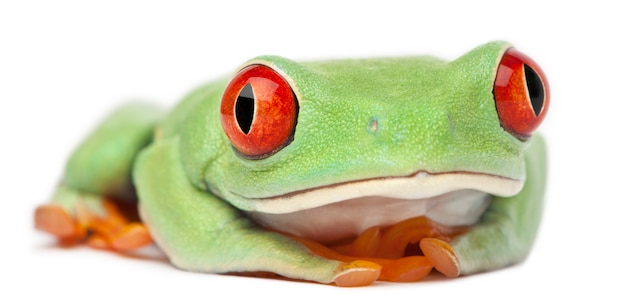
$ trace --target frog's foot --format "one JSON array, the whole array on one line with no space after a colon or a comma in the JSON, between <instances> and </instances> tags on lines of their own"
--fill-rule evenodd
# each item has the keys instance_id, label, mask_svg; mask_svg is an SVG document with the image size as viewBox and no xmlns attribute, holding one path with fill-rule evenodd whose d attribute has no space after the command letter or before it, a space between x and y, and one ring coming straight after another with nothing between
<instances>
[{"instance_id":1,"label":"frog's foot","mask_svg":"<svg viewBox=\"0 0 626 306\"><path fill-rule=\"evenodd\" d=\"M409 219L382 231L378 249L375 254L387 258L399 258L403 256L414 255L424 255L436 270L448 277L457 277L460 271L458 259L453 249L448 243L458 236L466 232L470 228L466 227L449 227L443 226L432 221L425 217L416 217L418 218ZM354 243L358 243L359 237Z\"/></svg>"},{"instance_id":2,"label":"frog's foot","mask_svg":"<svg viewBox=\"0 0 626 306\"><path fill-rule=\"evenodd\" d=\"M445 227L435 223L425 217L417 217L399 223L393 226L385 228L374 227L365 231L348 244L328 246L300 237L292 237L320 256L349 263L354 262L368 262L380 266L379 280L397 282L412 282L421 280L429 274L433 268L449 277L455 277L459 275L459 266L458 259L453 249L446 241L451 241L457 236L466 232L469 228L461 227Z\"/></svg>"},{"instance_id":3,"label":"frog's foot","mask_svg":"<svg viewBox=\"0 0 626 306\"><path fill-rule=\"evenodd\" d=\"M345 255L317 242L305 238L294 236L289 236L305 246L314 253L325 258L341 261L344 263L339 268L348 273L339 272L336 277L334 282L339 286L362 286L370 284L377 280L397 282L410 282L419 281L429 274L432 268L432 264L423 256L411 256L394 259L379 258L373 257L358 257Z\"/></svg>"},{"instance_id":4,"label":"frog's foot","mask_svg":"<svg viewBox=\"0 0 626 306\"><path fill-rule=\"evenodd\" d=\"M35 212L35 227L56 236L63 243L82 241L86 240L88 245L97 248L124 251L136 249L152 243L152 239L147 228L142 223L130 221L113 202L103 200L102 205L104 213L95 213L83 205L76 204L74 214L70 214L63 206L54 204L44 205L38 207Z\"/></svg>"}]
</instances>

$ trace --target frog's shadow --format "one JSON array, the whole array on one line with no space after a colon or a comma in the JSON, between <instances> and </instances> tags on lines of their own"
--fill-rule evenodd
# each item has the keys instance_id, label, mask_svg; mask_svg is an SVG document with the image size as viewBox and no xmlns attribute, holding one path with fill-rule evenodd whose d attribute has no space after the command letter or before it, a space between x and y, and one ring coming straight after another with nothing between
<instances>
[{"instance_id":1,"label":"frog's shadow","mask_svg":"<svg viewBox=\"0 0 626 306\"><path fill-rule=\"evenodd\" d=\"M339 287L333 284L324 284L311 281L296 279L292 279L281 276L271 272L240 272L236 273L225 273L220 275L227 277L248 277L260 279L264 279L270 281L283 281L315 285ZM418 281L410 282L399 282L377 281L365 287L382 287L404 285L417 285L420 283L428 283L449 282L465 278L465 276L461 276L454 278L449 278L433 269L426 277Z\"/></svg>"},{"instance_id":2,"label":"frog's shadow","mask_svg":"<svg viewBox=\"0 0 626 306\"><path fill-rule=\"evenodd\" d=\"M75 250L80 249L111 254L125 258L137 260L158 262L169 265L171 264L168 258L156 245L152 244L133 251L120 251L101 249L90 247L82 243L76 242L64 242L58 241L39 246L40 249L49 250Z\"/></svg>"},{"instance_id":3,"label":"frog's shadow","mask_svg":"<svg viewBox=\"0 0 626 306\"><path fill-rule=\"evenodd\" d=\"M154 244L149 245L138 250L122 252L110 250L102 250L90 247L80 243L71 243L53 242L39 247L41 249L45 249L49 250L53 249L76 250L74 249L92 250L98 252L108 253L127 259L146 261L151 261L173 267L168 258L162 250ZM249 277L261 279L265 279L269 281L281 281L304 283L315 285L330 286L327 284L322 284L305 280L291 279L269 272L247 272L245 273L224 273L219 275L226 277ZM421 283L427 283L450 282L455 280L464 278L464 276L456 278L449 278L433 269L431 273L421 280L414 282L407 282L401 283L382 281L377 281L367 287L384 287L403 284L405 285ZM330 285L332 288L337 286Z\"/></svg>"}]
</instances>

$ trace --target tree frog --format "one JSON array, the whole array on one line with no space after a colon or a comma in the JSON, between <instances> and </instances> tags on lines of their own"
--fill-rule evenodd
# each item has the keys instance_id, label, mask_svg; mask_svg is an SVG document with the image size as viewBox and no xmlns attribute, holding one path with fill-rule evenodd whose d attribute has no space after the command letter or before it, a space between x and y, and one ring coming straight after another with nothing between
<instances>
[{"instance_id":1,"label":"tree frog","mask_svg":"<svg viewBox=\"0 0 626 306\"><path fill-rule=\"evenodd\" d=\"M533 134L545 117L549 104L549 88L543 72L534 61L505 42L491 42L475 48L452 62L426 56L297 62L278 56L260 56L241 65L232 76L200 87L167 113L151 104L129 104L112 113L73 153L51 202L35 209L35 226L58 237L62 241L87 241L91 246L126 251L156 242L175 266L185 270L214 273L268 273L281 277L344 286L363 286L378 281L417 281L434 269L450 277L500 268L523 260L530 250L539 225L546 174L546 152L543 138Z\"/></svg>"}]
</instances>

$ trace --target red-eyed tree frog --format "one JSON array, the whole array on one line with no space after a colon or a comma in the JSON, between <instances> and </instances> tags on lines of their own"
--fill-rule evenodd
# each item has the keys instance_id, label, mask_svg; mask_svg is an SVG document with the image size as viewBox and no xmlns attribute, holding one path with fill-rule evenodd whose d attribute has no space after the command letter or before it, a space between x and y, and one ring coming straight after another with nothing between
<instances>
[{"instance_id":1,"label":"red-eyed tree frog","mask_svg":"<svg viewBox=\"0 0 626 306\"><path fill-rule=\"evenodd\" d=\"M417 281L434 269L450 277L500 268L523 260L531 248L540 222L546 176L546 152L543 139L533 134L546 115L549 104L549 88L543 72L535 62L505 42L493 42L478 47L450 62L431 57L405 57L299 62L276 56L261 56L244 63L231 77L199 87L168 113L150 104L129 104L114 112L81 144L69 160L51 204L39 206L35 212L35 226L66 241L86 241L93 246L124 251L155 242L175 266L185 270L215 273L242 273L267 272L287 278L344 286L362 286L378 281Z\"/></svg>"}]
</instances>

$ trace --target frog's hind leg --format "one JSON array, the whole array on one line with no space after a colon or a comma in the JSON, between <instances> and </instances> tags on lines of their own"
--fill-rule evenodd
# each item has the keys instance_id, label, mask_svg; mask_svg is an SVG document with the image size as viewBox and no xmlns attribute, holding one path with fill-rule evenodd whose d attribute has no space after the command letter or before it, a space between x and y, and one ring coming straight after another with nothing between
<instances>
[{"instance_id":1,"label":"frog's hind leg","mask_svg":"<svg viewBox=\"0 0 626 306\"><path fill-rule=\"evenodd\" d=\"M35 210L35 227L58 237L61 242L70 243L87 240L90 245L101 248L110 248L118 250L134 249L150 243L151 239L147 229L136 218L136 195L131 180L131 170L136 154L151 142L155 125L161 117L161 111L153 106L142 104L128 104L117 110L104 120L74 152L67 163L64 176L49 204L40 206Z\"/></svg>"}]
</instances>

